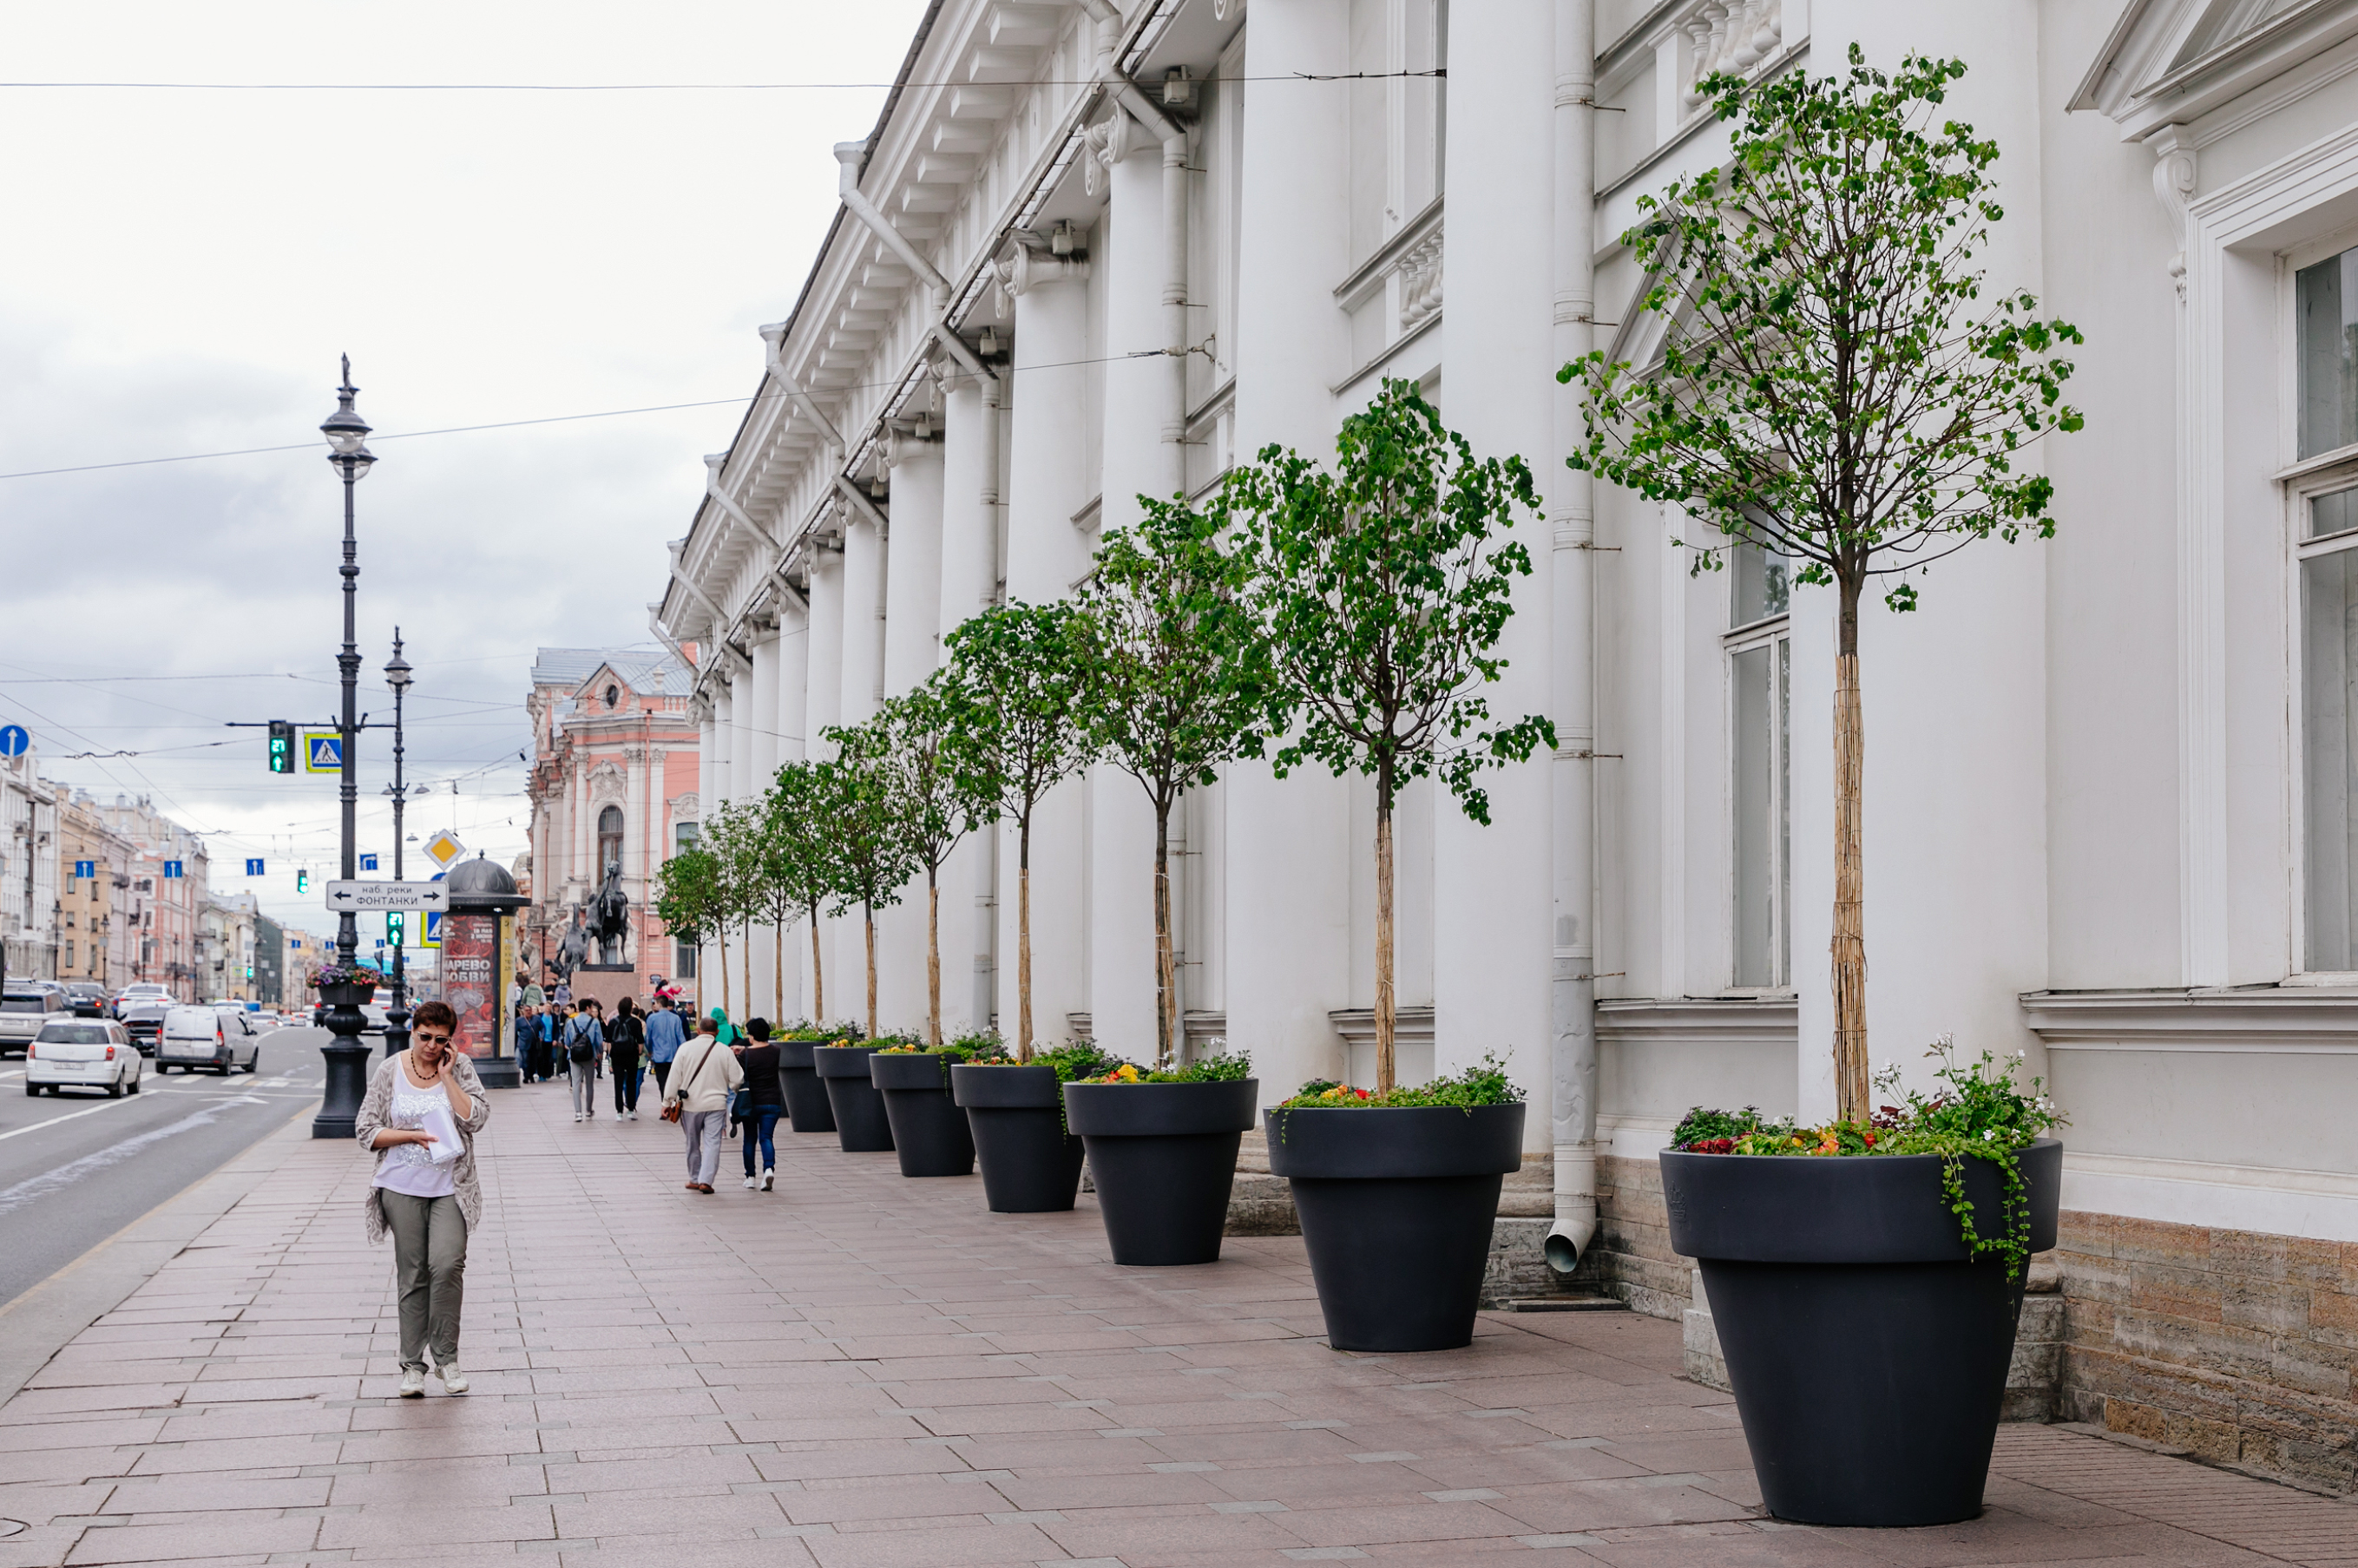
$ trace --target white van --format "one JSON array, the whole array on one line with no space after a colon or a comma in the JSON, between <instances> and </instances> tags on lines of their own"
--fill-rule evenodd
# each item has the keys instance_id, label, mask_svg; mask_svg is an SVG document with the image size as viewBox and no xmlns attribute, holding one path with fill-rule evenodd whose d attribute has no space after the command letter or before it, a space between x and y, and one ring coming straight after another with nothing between
<instances>
[{"instance_id":1,"label":"white van","mask_svg":"<svg viewBox=\"0 0 2358 1568\"><path fill-rule=\"evenodd\" d=\"M260 1034L241 1007L177 1006L167 1012L155 1056L159 1076L175 1066L192 1072L202 1065L225 1076L241 1064L249 1074L257 1072Z\"/></svg>"}]
</instances>

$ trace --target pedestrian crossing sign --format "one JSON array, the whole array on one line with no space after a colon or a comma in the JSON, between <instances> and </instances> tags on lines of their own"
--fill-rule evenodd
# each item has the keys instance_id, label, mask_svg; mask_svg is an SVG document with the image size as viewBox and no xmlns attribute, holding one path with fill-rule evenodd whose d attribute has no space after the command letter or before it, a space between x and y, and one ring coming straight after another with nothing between
<instances>
[{"instance_id":1,"label":"pedestrian crossing sign","mask_svg":"<svg viewBox=\"0 0 2358 1568\"><path fill-rule=\"evenodd\" d=\"M335 731L306 731L304 735L305 750L305 770L308 773L341 773L343 764L342 736Z\"/></svg>"},{"instance_id":2,"label":"pedestrian crossing sign","mask_svg":"<svg viewBox=\"0 0 2358 1568\"><path fill-rule=\"evenodd\" d=\"M424 912L425 922L424 931L419 943L420 946L438 949L441 945L440 925L442 917L442 912L428 910Z\"/></svg>"}]
</instances>

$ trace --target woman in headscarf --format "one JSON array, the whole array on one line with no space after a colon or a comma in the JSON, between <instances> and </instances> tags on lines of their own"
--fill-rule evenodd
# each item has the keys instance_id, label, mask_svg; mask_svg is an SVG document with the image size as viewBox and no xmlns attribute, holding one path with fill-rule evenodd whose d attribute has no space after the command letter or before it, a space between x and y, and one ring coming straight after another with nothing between
<instances>
[{"instance_id":1,"label":"woman in headscarf","mask_svg":"<svg viewBox=\"0 0 2358 1568\"><path fill-rule=\"evenodd\" d=\"M715 1026L715 1031L719 1044L725 1047L734 1047L744 1043L744 1037L730 1022L724 1010L717 1006L708 1012L708 1017Z\"/></svg>"}]
</instances>

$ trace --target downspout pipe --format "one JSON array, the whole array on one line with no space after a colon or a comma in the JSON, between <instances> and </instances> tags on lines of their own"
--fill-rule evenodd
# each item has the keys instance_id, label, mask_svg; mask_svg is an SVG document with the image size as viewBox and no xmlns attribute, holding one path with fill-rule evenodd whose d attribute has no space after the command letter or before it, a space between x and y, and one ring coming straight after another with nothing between
<instances>
[{"instance_id":1,"label":"downspout pipe","mask_svg":"<svg viewBox=\"0 0 2358 1568\"><path fill-rule=\"evenodd\" d=\"M1557 745L1550 762L1553 816L1552 879L1555 921L1551 985L1554 1220L1543 1248L1551 1268L1569 1275L1590 1251L1597 1233L1597 1048L1595 1033L1595 897L1594 581L1594 485L1591 474L1565 468L1552 484L1552 684ZM1558 361L1567 362L1589 352L1593 340L1595 190L1595 0L1558 0L1555 8L1553 344ZM1552 441L1559 463L1574 450L1583 430L1576 397L1568 391L1557 395Z\"/></svg>"},{"instance_id":2,"label":"downspout pipe","mask_svg":"<svg viewBox=\"0 0 2358 1568\"><path fill-rule=\"evenodd\" d=\"M784 322L763 325L759 330L764 342L767 371L797 407L817 426L832 446L840 450L849 448L843 435L813 397L787 373L781 356ZM887 526L886 518L870 497L848 476L838 470L831 474L832 488L880 532Z\"/></svg>"},{"instance_id":3,"label":"downspout pipe","mask_svg":"<svg viewBox=\"0 0 2358 1568\"><path fill-rule=\"evenodd\" d=\"M955 330L947 319L952 287L938 270L905 238L860 189L859 181L868 151L865 140L836 144L833 150L839 165L838 191L843 206L872 232L934 291L929 334L969 373L987 382L994 373Z\"/></svg>"}]
</instances>

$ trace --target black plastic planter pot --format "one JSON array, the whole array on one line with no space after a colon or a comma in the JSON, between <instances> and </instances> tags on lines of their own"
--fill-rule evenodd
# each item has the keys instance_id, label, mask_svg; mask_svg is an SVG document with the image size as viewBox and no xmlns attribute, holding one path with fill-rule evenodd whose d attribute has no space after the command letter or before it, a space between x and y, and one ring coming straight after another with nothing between
<instances>
[{"instance_id":1,"label":"black plastic planter pot","mask_svg":"<svg viewBox=\"0 0 2358 1568\"><path fill-rule=\"evenodd\" d=\"M1768 1158L1665 1152L1660 1156L1672 1249L1697 1259L1766 1507L1778 1518L1807 1524L1870 1527L1923 1527L1974 1518L1980 1511L2024 1290L1995 1257L1971 1263L1933 1156ZM2054 1247L2063 1147L2043 1139L2019 1155L2030 1198L2030 1249ZM1962 1170L1979 1233L1993 1239L2002 1233L2002 1176L1989 1162L1967 1158Z\"/></svg>"},{"instance_id":2,"label":"black plastic planter pot","mask_svg":"<svg viewBox=\"0 0 2358 1568\"><path fill-rule=\"evenodd\" d=\"M1525 1106L1504 1104L1475 1108L1302 1108L1264 1111L1271 1173L1290 1181L1331 1346L1339 1351L1404 1352L1456 1348L1470 1345L1504 1173L1519 1169Z\"/></svg>"},{"instance_id":3,"label":"black plastic planter pot","mask_svg":"<svg viewBox=\"0 0 2358 1568\"><path fill-rule=\"evenodd\" d=\"M951 1067L954 1099L964 1108L982 1174L989 1209L1002 1213L1062 1212L1074 1208L1085 1151L1082 1141L1065 1132L1060 1086L1053 1068L1044 1065L978 1065L960 1063Z\"/></svg>"},{"instance_id":4,"label":"black plastic planter pot","mask_svg":"<svg viewBox=\"0 0 2358 1568\"><path fill-rule=\"evenodd\" d=\"M977 1152L965 1116L951 1096L947 1058L935 1052L896 1053L880 1051L870 1058L871 1078L882 1101L903 1177L964 1176L972 1173Z\"/></svg>"},{"instance_id":5,"label":"black plastic planter pot","mask_svg":"<svg viewBox=\"0 0 2358 1568\"><path fill-rule=\"evenodd\" d=\"M1083 1140L1114 1262L1132 1266L1181 1266L1217 1260L1241 1135L1253 1122L1259 1082L1247 1080L1184 1084L1065 1084L1063 1090L1070 1131Z\"/></svg>"},{"instance_id":6,"label":"black plastic planter pot","mask_svg":"<svg viewBox=\"0 0 2358 1568\"><path fill-rule=\"evenodd\" d=\"M817 1077L825 1087L841 1149L847 1152L888 1152L894 1149L892 1133L881 1096L873 1085L869 1064L878 1048L869 1044L817 1047L812 1053Z\"/></svg>"},{"instance_id":7,"label":"black plastic planter pot","mask_svg":"<svg viewBox=\"0 0 2358 1568\"><path fill-rule=\"evenodd\" d=\"M817 1041L779 1041L780 1077L792 1130L797 1132L825 1132L837 1130L827 1090L817 1076L813 1055Z\"/></svg>"}]
</instances>

